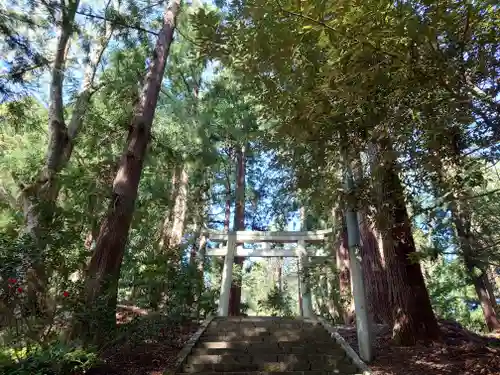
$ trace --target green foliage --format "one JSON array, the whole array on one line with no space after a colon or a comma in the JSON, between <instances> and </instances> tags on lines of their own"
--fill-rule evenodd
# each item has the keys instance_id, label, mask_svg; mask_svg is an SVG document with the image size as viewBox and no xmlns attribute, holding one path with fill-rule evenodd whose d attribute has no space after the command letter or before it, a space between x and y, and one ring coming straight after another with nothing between
<instances>
[{"instance_id":1,"label":"green foliage","mask_svg":"<svg viewBox=\"0 0 500 375\"><path fill-rule=\"evenodd\" d=\"M444 319L454 320L458 322L467 329L478 332L483 332L485 329L485 324L480 305L477 304L477 299L473 287L469 285L468 277L465 271L463 264L457 259L453 261L447 260L440 257L436 262L424 264L428 288L432 303L436 313L440 317Z\"/></svg>"},{"instance_id":2,"label":"green foliage","mask_svg":"<svg viewBox=\"0 0 500 375\"><path fill-rule=\"evenodd\" d=\"M128 275L122 278L120 289L122 300L133 300L138 306L156 309L171 317L193 316L204 317L216 310L215 299L218 290L204 285L200 288L199 274L196 268L188 262L184 261L179 264L172 264L168 255L162 256L155 256L140 262L140 269L130 276L134 278L132 283L127 283ZM128 261L124 265L128 269Z\"/></svg>"},{"instance_id":3,"label":"green foliage","mask_svg":"<svg viewBox=\"0 0 500 375\"><path fill-rule=\"evenodd\" d=\"M258 301L258 305L259 309L263 314L273 316L278 316L289 317L294 316L292 306L292 299L288 293L287 283L284 283L282 291L278 286L273 287L268 293L265 299Z\"/></svg>"},{"instance_id":4,"label":"green foliage","mask_svg":"<svg viewBox=\"0 0 500 375\"><path fill-rule=\"evenodd\" d=\"M87 370L96 365L99 361L96 353L88 349L84 349L77 347L67 346L63 344L53 344L47 347L31 349L32 350L15 351L7 348L2 351L0 357L0 373L8 375L84 375Z\"/></svg>"},{"instance_id":5,"label":"green foliage","mask_svg":"<svg viewBox=\"0 0 500 375\"><path fill-rule=\"evenodd\" d=\"M316 309L315 313L333 323L342 323L342 314L349 306L352 297L351 295L341 296L339 288L339 273L336 264L330 259L312 258L306 270L302 272L302 276L309 287L312 295L316 304Z\"/></svg>"}]
</instances>

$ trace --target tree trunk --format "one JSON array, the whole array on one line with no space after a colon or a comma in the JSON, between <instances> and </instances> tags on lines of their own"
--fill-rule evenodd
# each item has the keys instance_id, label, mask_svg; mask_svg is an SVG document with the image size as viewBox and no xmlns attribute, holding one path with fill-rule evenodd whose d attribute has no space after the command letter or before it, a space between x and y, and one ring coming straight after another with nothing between
<instances>
[{"instance_id":1,"label":"tree trunk","mask_svg":"<svg viewBox=\"0 0 500 375\"><path fill-rule=\"evenodd\" d=\"M173 184L172 189L171 196L173 203L172 209L167 212L163 228L162 240L161 241L160 246L163 250L168 249L177 249L181 243L184 231L187 205L188 184L189 180L187 169L185 163L183 165L175 169L172 181Z\"/></svg>"},{"instance_id":2,"label":"tree trunk","mask_svg":"<svg viewBox=\"0 0 500 375\"><path fill-rule=\"evenodd\" d=\"M180 246L183 237L185 224L187 205L188 183L189 177L186 164L183 164L180 174L179 188L177 194L174 207L173 214L173 220L172 233L170 239L169 247L171 248Z\"/></svg>"},{"instance_id":3,"label":"tree trunk","mask_svg":"<svg viewBox=\"0 0 500 375\"><path fill-rule=\"evenodd\" d=\"M468 257L464 257L464 262L470 278L471 279L480 302L486 324L489 331L498 332L500 331L500 322L495 309L496 302L488 289L488 283L487 276L484 271L484 270L476 266L474 261Z\"/></svg>"},{"instance_id":4,"label":"tree trunk","mask_svg":"<svg viewBox=\"0 0 500 375\"><path fill-rule=\"evenodd\" d=\"M176 198L179 185L179 177L180 171L179 166L175 165L172 170L171 184L170 191L168 195L168 202L165 214L165 216L161 231L159 246L160 250L162 251L169 246L172 232L173 224L173 215Z\"/></svg>"},{"instance_id":5,"label":"tree trunk","mask_svg":"<svg viewBox=\"0 0 500 375\"><path fill-rule=\"evenodd\" d=\"M479 300L487 327L489 331L500 331L500 321L495 311L496 303L488 277L484 267L476 262L474 258L474 242L470 228L470 214L467 208L455 202L451 203L451 210L454 223L460 243L460 247L462 251L463 260L469 277L473 284ZM462 204L467 206L467 203Z\"/></svg>"},{"instance_id":6,"label":"tree trunk","mask_svg":"<svg viewBox=\"0 0 500 375\"><path fill-rule=\"evenodd\" d=\"M492 293L494 296L500 294L500 267L495 265L490 265L488 269L488 280L491 282L492 286Z\"/></svg>"},{"instance_id":7,"label":"tree trunk","mask_svg":"<svg viewBox=\"0 0 500 375\"><path fill-rule=\"evenodd\" d=\"M277 271L278 287L280 292L283 292L284 288L283 290L283 258L279 257L277 263Z\"/></svg>"},{"instance_id":8,"label":"tree trunk","mask_svg":"<svg viewBox=\"0 0 500 375\"><path fill-rule=\"evenodd\" d=\"M381 323L390 324L392 321L392 314L389 302L389 292L386 269L383 254L382 244L379 240L379 234L374 224L365 210L362 215L360 222L360 232L362 244L362 249L361 247L364 269L364 277L367 301L368 308L374 323Z\"/></svg>"},{"instance_id":9,"label":"tree trunk","mask_svg":"<svg viewBox=\"0 0 500 375\"><path fill-rule=\"evenodd\" d=\"M370 215L370 203L367 202L364 209L358 210L358 216L361 244L361 256L363 260L363 277L365 288L367 307L373 323L380 323L391 324L392 320L392 313L390 309L387 276L384 259L383 252L382 240L373 219ZM354 160L356 174L355 179L361 181L364 179L361 155Z\"/></svg>"},{"instance_id":10,"label":"tree trunk","mask_svg":"<svg viewBox=\"0 0 500 375\"><path fill-rule=\"evenodd\" d=\"M194 225L196 229L194 231L194 240L191 247L190 256L190 268L194 275L194 285L195 287L190 295L193 297L191 301L199 300L204 290L204 276L207 238L205 234L203 234L203 228L206 221L208 209L208 195L210 188L208 181L208 176L207 169L202 176L202 183L195 193L194 205L193 209L196 213L194 215ZM198 307L198 314L199 312L199 305Z\"/></svg>"},{"instance_id":11,"label":"tree trunk","mask_svg":"<svg viewBox=\"0 0 500 375\"><path fill-rule=\"evenodd\" d=\"M205 258L205 254L207 238L202 232L206 223L209 205L209 193L210 189L209 176L209 168L207 167L202 174L202 181L201 186L198 187L195 192L195 198L193 201L195 214L194 217L194 224L197 229L195 231L194 241L191 254L194 263L193 264L203 276Z\"/></svg>"},{"instance_id":12,"label":"tree trunk","mask_svg":"<svg viewBox=\"0 0 500 375\"><path fill-rule=\"evenodd\" d=\"M23 267L27 284L28 305L33 314L44 316L48 313L45 298L45 294L48 278L44 260L44 253L47 243L48 228L52 222L58 190L55 177L62 167L62 159L64 155L64 149L67 142L67 129L64 121L63 86L67 47L74 28L74 19L80 0L76 0L69 3L61 12L60 26L51 77L49 103L49 119L48 123L49 139L45 165L34 182L28 186L24 187L22 191L23 210L25 222L24 235L28 235L32 241L36 253L26 257L26 261Z\"/></svg>"},{"instance_id":13,"label":"tree trunk","mask_svg":"<svg viewBox=\"0 0 500 375\"><path fill-rule=\"evenodd\" d=\"M28 289L29 304L34 305L35 311L41 310L45 315L45 300L44 295L49 275L45 267L43 253L47 244L48 235L53 217L60 186L57 182L57 176L70 160L75 140L82 126L91 98L98 65L113 33L113 26L106 24L103 36L98 41L98 46L92 50L87 64L84 71L82 90L79 94L75 103L68 127L64 118L63 88L65 65L70 38L74 30L74 21L80 0L72 0L61 13L62 16L51 79L49 103L49 142L46 155L46 162L37 179L30 185L24 188L22 192L25 227L24 233L29 235L39 253L39 257L29 260L28 270L27 274L31 275L28 285L33 286Z\"/></svg>"},{"instance_id":14,"label":"tree trunk","mask_svg":"<svg viewBox=\"0 0 500 375\"><path fill-rule=\"evenodd\" d=\"M223 233L229 233L230 223L231 210L232 196L230 176L230 171L226 170L226 198L224 208L224 212ZM222 274L224 263L224 258L215 257L215 260L219 274L223 275ZM218 246L222 247L225 245L221 242ZM225 247L228 243L226 240Z\"/></svg>"},{"instance_id":15,"label":"tree trunk","mask_svg":"<svg viewBox=\"0 0 500 375\"><path fill-rule=\"evenodd\" d=\"M452 177L444 175L444 167L441 161L439 161L438 167L433 170L438 172L433 180L439 195L444 195L444 192L451 190L454 194L449 195L449 207L459 242L465 267L476 292L481 305L486 324L490 331L500 331L500 321L496 313L496 302L492 288L487 275L485 266L475 261L475 249L480 247L475 239L471 229L472 217L472 211L469 205L470 199L470 187L464 186L462 180L457 189L456 182L448 183ZM448 152L452 155L451 169L459 170L463 170L464 152L464 145L462 131L459 127L450 128L447 141ZM436 153L440 150L432 150Z\"/></svg>"},{"instance_id":16,"label":"tree trunk","mask_svg":"<svg viewBox=\"0 0 500 375\"><path fill-rule=\"evenodd\" d=\"M140 179L147 148L150 138L154 115L164 73L166 63L176 24L176 18L180 8L180 0L170 0L166 6L163 21L163 25L158 37L155 49L139 104L136 110L136 114L131 123L125 149L122 155L119 168L113 184L113 190L107 214L102 224L93 255L90 263L85 286L85 306L87 310L84 315L78 317L73 328L73 337L79 337L88 342L101 342L109 337L110 328L114 329L119 275L128 235L132 219Z\"/></svg>"},{"instance_id":17,"label":"tree trunk","mask_svg":"<svg viewBox=\"0 0 500 375\"><path fill-rule=\"evenodd\" d=\"M162 258L166 267L166 276L176 273L182 259L182 250L180 246L182 241L184 231L187 206L188 175L185 163L174 167L172 177L172 182L169 197L169 204L166 210L159 247ZM166 279L161 281L157 287L153 287L151 293L151 306L156 309L162 308L166 305L168 298L167 284Z\"/></svg>"},{"instance_id":18,"label":"tree trunk","mask_svg":"<svg viewBox=\"0 0 500 375\"><path fill-rule=\"evenodd\" d=\"M396 156L388 139L380 138L376 152L377 165L372 165L377 187L377 192L381 195L377 202L379 214L377 224L383 237L384 255L386 265L389 289L389 299L392 310L393 332L393 338L398 345L414 345L418 339L432 340L440 338L440 330L435 317L419 263L413 262L410 258L416 251L411 229L411 225L407 211L404 192L398 173L398 168Z\"/></svg>"},{"instance_id":19,"label":"tree trunk","mask_svg":"<svg viewBox=\"0 0 500 375\"><path fill-rule=\"evenodd\" d=\"M235 195L235 206L234 229L236 231L245 229L245 167L246 156L245 153L245 147L237 148L236 153L237 169ZM241 273L237 273L233 278L230 292L229 307L229 316L236 316L240 315L241 295L241 287L242 277ZM240 270L244 261L244 257L234 257L234 264L239 266Z\"/></svg>"},{"instance_id":20,"label":"tree trunk","mask_svg":"<svg viewBox=\"0 0 500 375\"><path fill-rule=\"evenodd\" d=\"M338 222L342 223L340 237L335 247L336 249L336 263L339 274L339 289L342 309L339 313L342 317L344 324L349 325L354 322L354 306L351 287L350 276L350 268L348 244L347 229L345 222L340 211L335 213L338 219Z\"/></svg>"},{"instance_id":21,"label":"tree trunk","mask_svg":"<svg viewBox=\"0 0 500 375\"><path fill-rule=\"evenodd\" d=\"M491 267L485 266L484 269L486 288L490 297L494 310L498 312L498 304L496 300L496 293L494 281L494 277L491 272Z\"/></svg>"}]
</instances>

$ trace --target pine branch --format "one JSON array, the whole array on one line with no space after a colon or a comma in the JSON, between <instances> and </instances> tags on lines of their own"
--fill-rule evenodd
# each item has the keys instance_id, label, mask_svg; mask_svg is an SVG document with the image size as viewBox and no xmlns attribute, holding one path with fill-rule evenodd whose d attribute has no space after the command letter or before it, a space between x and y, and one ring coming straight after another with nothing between
<instances>
[{"instance_id":1,"label":"pine branch","mask_svg":"<svg viewBox=\"0 0 500 375\"><path fill-rule=\"evenodd\" d=\"M83 16L88 18L99 19L110 23L115 26L120 26L138 31L144 32L158 37L158 33L154 31L143 28L137 25L130 25L120 21L116 19L110 19L106 17L95 14L85 12L81 11L77 11L76 13Z\"/></svg>"},{"instance_id":2,"label":"pine branch","mask_svg":"<svg viewBox=\"0 0 500 375\"><path fill-rule=\"evenodd\" d=\"M468 200L477 199L486 196L495 194L499 192L500 192L500 188L496 189L494 189L483 193L468 197L460 198L457 199L461 200Z\"/></svg>"},{"instance_id":3,"label":"pine branch","mask_svg":"<svg viewBox=\"0 0 500 375\"><path fill-rule=\"evenodd\" d=\"M14 78L20 76L22 76L27 73L33 71L37 69L43 68L53 63L53 61L43 61L43 62L28 67L24 67L8 73L0 76L0 78Z\"/></svg>"}]
</instances>

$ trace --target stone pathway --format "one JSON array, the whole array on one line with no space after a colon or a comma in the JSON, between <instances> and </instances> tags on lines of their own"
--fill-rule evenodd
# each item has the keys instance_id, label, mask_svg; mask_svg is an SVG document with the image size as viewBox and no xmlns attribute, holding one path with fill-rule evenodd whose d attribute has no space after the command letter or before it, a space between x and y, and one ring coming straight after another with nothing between
<instances>
[{"instance_id":1,"label":"stone pathway","mask_svg":"<svg viewBox=\"0 0 500 375\"><path fill-rule=\"evenodd\" d=\"M214 375L221 373L235 375L278 374L289 375L313 375L328 374L347 375L362 374L361 370L355 365L342 348L319 323L311 320L301 319L266 317L230 317L213 319L180 365L180 374L188 374L197 373L207 375Z\"/></svg>"}]
</instances>

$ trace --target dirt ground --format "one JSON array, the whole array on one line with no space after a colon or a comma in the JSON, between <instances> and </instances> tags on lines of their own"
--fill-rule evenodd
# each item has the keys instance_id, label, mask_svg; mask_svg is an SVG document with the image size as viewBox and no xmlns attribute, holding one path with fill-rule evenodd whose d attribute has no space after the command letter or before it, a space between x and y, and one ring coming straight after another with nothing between
<instances>
[{"instance_id":1,"label":"dirt ground","mask_svg":"<svg viewBox=\"0 0 500 375\"><path fill-rule=\"evenodd\" d=\"M378 325L375 346L376 359L369 366L373 371L374 375L481 375L500 375L500 338L480 336L464 329L457 322L440 321L443 337L443 342L430 345L420 344L414 347L401 347L393 345L391 341L391 331L386 327ZM357 343L355 327L337 327L340 334L357 352Z\"/></svg>"},{"instance_id":2,"label":"dirt ground","mask_svg":"<svg viewBox=\"0 0 500 375\"><path fill-rule=\"evenodd\" d=\"M105 363L90 370L86 375L162 375L164 371L172 369L177 359L178 354L188 340L200 326L200 321L190 321L176 322L157 314L151 314L147 311L133 306L127 306L119 305L117 311L117 320L123 337L104 349L101 356ZM132 319L139 317L136 321Z\"/></svg>"},{"instance_id":3,"label":"dirt ground","mask_svg":"<svg viewBox=\"0 0 500 375\"><path fill-rule=\"evenodd\" d=\"M443 342L430 345L420 344L414 347L399 347L392 344L390 330L383 326L377 326L375 347L376 359L369 365L375 375L500 375L500 338L479 336L462 328L457 322L440 321L443 334ZM86 375L162 375L164 371L173 369L179 352L190 337L199 328L200 322L196 321L186 322L173 322L162 316L149 313L145 310L130 306L118 306L117 322L124 327L122 339L115 342L103 351L102 356L106 363L89 371ZM337 327L339 332L357 352L356 329L352 326ZM135 316L141 318L134 321Z\"/></svg>"}]
</instances>

